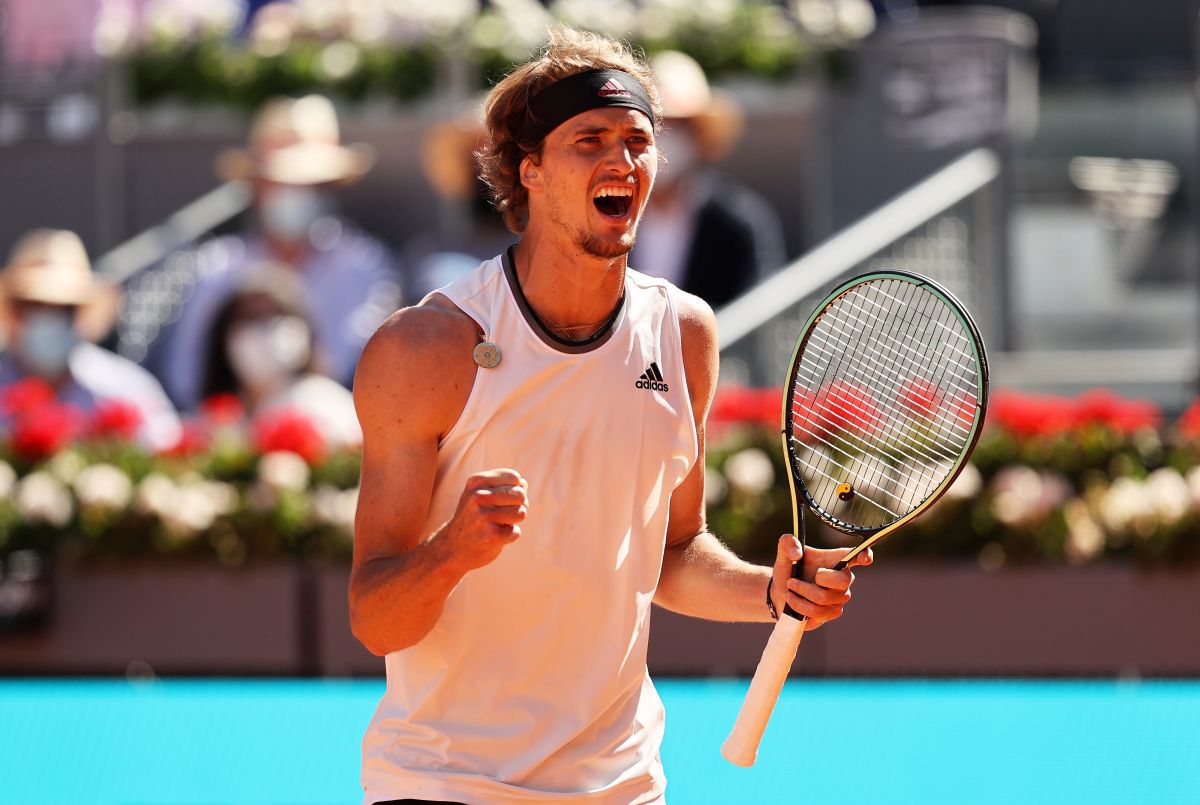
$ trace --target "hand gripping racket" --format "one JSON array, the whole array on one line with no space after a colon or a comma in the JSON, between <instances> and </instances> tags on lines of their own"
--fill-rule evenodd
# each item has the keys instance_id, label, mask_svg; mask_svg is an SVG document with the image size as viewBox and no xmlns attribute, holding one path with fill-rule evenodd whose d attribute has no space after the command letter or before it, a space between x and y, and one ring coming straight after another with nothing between
<instances>
[{"instance_id":1,"label":"hand gripping racket","mask_svg":"<svg viewBox=\"0 0 1200 805\"><path fill-rule=\"evenodd\" d=\"M949 292L927 278L905 272L887 271L862 275L840 285L825 298L808 320L792 354L782 413L782 439L790 476L796 537L804 542L804 515L801 502L826 524L858 541L837 566L841 570L855 556L919 515L941 496L963 468L978 438L988 395L988 372L984 346L971 316ZM787 606L772 632L731 733L721 748L725 758L739 766L753 765L763 733L804 633L804 618ZM799 577L802 563L797 563L792 576Z\"/></svg>"}]
</instances>

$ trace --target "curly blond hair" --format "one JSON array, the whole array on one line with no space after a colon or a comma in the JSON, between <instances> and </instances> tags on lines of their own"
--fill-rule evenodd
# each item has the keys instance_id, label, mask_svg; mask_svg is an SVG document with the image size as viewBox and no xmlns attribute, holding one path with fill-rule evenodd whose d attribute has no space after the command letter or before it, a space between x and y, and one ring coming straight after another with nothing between
<instances>
[{"instance_id":1,"label":"curly blond hair","mask_svg":"<svg viewBox=\"0 0 1200 805\"><path fill-rule=\"evenodd\" d=\"M527 117L530 101L546 86L574 74L599 69L621 70L633 76L644 88L651 102L656 127L661 123L662 105L651 72L642 56L623 43L602 35L575 30L563 24L549 28L547 45L536 58L514 69L491 90L485 102L485 128L483 145L477 153L481 177L488 187L493 204L502 215L508 228L518 234L524 231L528 221L528 194L519 177L519 164L528 154L540 155L541 142L522 141L518 135Z\"/></svg>"}]
</instances>

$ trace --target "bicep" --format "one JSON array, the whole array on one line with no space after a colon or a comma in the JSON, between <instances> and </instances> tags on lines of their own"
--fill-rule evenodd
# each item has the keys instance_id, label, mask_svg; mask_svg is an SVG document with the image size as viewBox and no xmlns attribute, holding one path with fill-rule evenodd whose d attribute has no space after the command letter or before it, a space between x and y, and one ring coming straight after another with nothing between
<instances>
[{"instance_id":1,"label":"bicep","mask_svg":"<svg viewBox=\"0 0 1200 805\"><path fill-rule=\"evenodd\" d=\"M418 545L428 535L421 533L428 515L436 473L439 439L446 428L448 411L461 411L460 362L449 359L441 346L408 338L405 332L377 335L365 348L354 383L354 399L364 443L359 498L355 519L354 564L355 569L374 559L403 554ZM430 323L427 316L404 326L408 332Z\"/></svg>"}]
</instances>

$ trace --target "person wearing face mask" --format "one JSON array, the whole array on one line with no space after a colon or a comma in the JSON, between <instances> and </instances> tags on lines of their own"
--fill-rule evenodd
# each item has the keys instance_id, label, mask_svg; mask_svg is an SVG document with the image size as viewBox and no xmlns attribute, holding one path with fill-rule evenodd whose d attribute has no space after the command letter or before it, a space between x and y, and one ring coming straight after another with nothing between
<instances>
[{"instance_id":1,"label":"person wearing face mask","mask_svg":"<svg viewBox=\"0 0 1200 805\"><path fill-rule=\"evenodd\" d=\"M248 277L220 309L208 342L207 363L202 391L203 399L222 393L237 394L252 417L286 409L306 415L319 430L326 444L334 448L360 445L362 438L350 391L317 371L322 361L303 299L303 290L292 273L276 263L253 266Z\"/></svg>"},{"instance_id":2,"label":"person wearing face mask","mask_svg":"<svg viewBox=\"0 0 1200 805\"><path fill-rule=\"evenodd\" d=\"M155 451L171 447L180 439L180 420L158 381L142 367L91 342L103 336L111 327L119 302L114 290L95 282L84 246L76 234L65 230L38 229L19 238L0 277L0 309L3 313L5 351L0 356L0 389L27 378L40 378L54 389L58 401L88 413L108 401L118 400L136 407L141 418L137 436L142 446Z\"/></svg>"},{"instance_id":3,"label":"person wearing face mask","mask_svg":"<svg viewBox=\"0 0 1200 805\"><path fill-rule=\"evenodd\" d=\"M336 214L335 189L361 179L374 161L365 146L341 144L337 116L328 98L311 96L270 100L255 117L247 148L227 151L218 156L217 171L224 179L248 181L254 196L246 231L213 239L180 258L176 255L130 284L130 302L118 333L121 351L136 355L135 346L151 344L143 362L154 371L180 407L191 411L200 400L203 370L196 346L204 343L220 309L256 264L268 259L285 267L299 280L307 309L311 310L313 337L326 359L322 371L345 386L350 383L361 349L375 328L401 304L401 274L385 246ZM163 288L179 289L173 294L163 294Z\"/></svg>"},{"instance_id":4,"label":"person wearing face mask","mask_svg":"<svg viewBox=\"0 0 1200 805\"><path fill-rule=\"evenodd\" d=\"M700 65L687 54L667 50L656 55L650 62L664 105L664 127L657 137L658 149L666 160L644 215L630 263L645 272L668 280L719 308L779 268L785 263L782 226L775 211L753 191L717 174L711 166L731 148L741 131L741 113L731 98L710 88Z\"/></svg>"}]
</instances>

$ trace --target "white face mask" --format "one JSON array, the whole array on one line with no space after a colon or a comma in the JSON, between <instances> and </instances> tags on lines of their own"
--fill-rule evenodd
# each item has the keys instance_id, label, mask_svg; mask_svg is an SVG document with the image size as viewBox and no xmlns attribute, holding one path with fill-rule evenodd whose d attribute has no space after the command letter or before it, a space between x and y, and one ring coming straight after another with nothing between
<instances>
[{"instance_id":1,"label":"white face mask","mask_svg":"<svg viewBox=\"0 0 1200 805\"><path fill-rule=\"evenodd\" d=\"M666 163L658 178L659 182L668 185L674 185L692 173L700 165L700 153L694 136L687 126L678 124L673 127L666 127L656 135L656 144L658 149L666 158Z\"/></svg>"},{"instance_id":2,"label":"white face mask","mask_svg":"<svg viewBox=\"0 0 1200 805\"><path fill-rule=\"evenodd\" d=\"M70 354L78 340L74 327L73 312L65 310L39 310L28 313L24 318L14 348L23 366L28 370L46 379L53 379L60 376L67 368Z\"/></svg>"},{"instance_id":3,"label":"white face mask","mask_svg":"<svg viewBox=\"0 0 1200 805\"><path fill-rule=\"evenodd\" d=\"M276 186L263 196L259 206L259 221L266 232L283 240L293 242L306 238L313 223L329 211L330 205L324 195L315 188L306 186L285 186Z\"/></svg>"},{"instance_id":4,"label":"white face mask","mask_svg":"<svg viewBox=\"0 0 1200 805\"><path fill-rule=\"evenodd\" d=\"M305 366L311 355L311 335L308 325L300 318L293 316L279 316L245 323L233 327L227 335L225 347L232 370L240 383L248 388L259 391L271 391L280 389Z\"/></svg>"}]
</instances>

